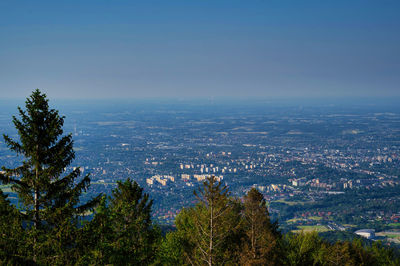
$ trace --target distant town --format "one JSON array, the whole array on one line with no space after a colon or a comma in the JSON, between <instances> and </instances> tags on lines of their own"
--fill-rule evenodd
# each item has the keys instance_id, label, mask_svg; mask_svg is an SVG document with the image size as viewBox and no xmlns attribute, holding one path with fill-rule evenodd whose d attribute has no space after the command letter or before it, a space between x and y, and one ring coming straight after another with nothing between
<instances>
[{"instance_id":1,"label":"distant town","mask_svg":"<svg viewBox=\"0 0 400 266\"><path fill-rule=\"evenodd\" d=\"M172 225L175 217L181 208L192 205L195 200L193 192L210 175L215 176L228 186L231 194L241 197L253 186L263 193L269 204L269 210L273 219L278 219L282 230L316 230L322 233L337 232L354 232L358 230L374 230L373 235L393 244L400 244L400 234L392 234L400 229L400 109L378 106L307 106L273 106L269 104L243 105L208 103L200 104L139 103L108 106L98 105L75 105L60 107L60 111L66 115L66 131L73 134L76 157L72 168L80 167L82 175L90 174L92 185L85 197L89 198L99 192L109 193L118 180L123 180L129 177L137 181L154 200L153 215L155 220L162 224ZM16 166L21 159L9 152L3 141L0 141L0 165L9 167ZM11 123L11 115L17 111L3 108L0 118L2 132L15 136ZM2 186L3 191L10 193L10 197L17 205L17 200L10 187Z\"/></svg>"}]
</instances>

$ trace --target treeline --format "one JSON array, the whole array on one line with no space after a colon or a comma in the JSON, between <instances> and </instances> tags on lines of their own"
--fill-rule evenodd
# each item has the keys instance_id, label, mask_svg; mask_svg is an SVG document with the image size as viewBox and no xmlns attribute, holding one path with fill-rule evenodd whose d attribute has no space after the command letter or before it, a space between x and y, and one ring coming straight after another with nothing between
<instances>
[{"instance_id":1,"label":"treeline","mask_svg":"<svg viewBox=\"0 0 400 266\"><path fill-rule=\"evenodd\" d=\"M195 192L198 201L193 207L182 209L176 219L176 230L163 235L151 219L152 201L139 185L130 179L118 183L111 196L100 195L81 205L80 197L89 187L90 181L89 176L80 177L79 167L68 174L64 171L74 158L72 135L63 136L62 128L64 120L55 109L50 109L45 95L36 89L26 102L26 111L19 108L20 120L13 116L13 121L19 136L19 142L4 134L4 139L9 148L23 157L22 165L13 169L2 167L0 181L4 184L11 184L20 201L18 208L11 204L4 193L0 191L0 264L9 265L399 265L399 261L390 250L374 243L371 247L363 247L360 241L331 243L322 240L316 233L280 234L277 222L271 222L265 200L259 191L251 189L243 199L231 197L227 187L213 177L208 178L200 189ZM85 219L89 214L93 219Z\"/></svg>"},{"instance_id":2,"label":"treeline","mask_svg":"<svg viewBox=\"0 0 400 266\"><path fill-rule=\"evenodd\" d=\"M382 247L378 242L364 248L360 240L331 243L323 240L317 233L280 234L277 224L270 221L264 198L256 189L252 188L242 200L230 197L226 188L212 177L204 183L202 188L197 194L198 201L195 206L183 209L176 218L176 229L162 236L159 229L151 221L151 201L149 197L137 183L130 180L119 182L111 197L102 196L90 222L72 216L54 226L44 225L39 229L27 224L17 209L6 200L6 196L0 191L1 232L0 247L0 263L8 265L108 265L287 265L399 265L400 261L395 256L392 250Z\"/></svg>"},{"instance_id":3,"label":"treeline","mask_svg":"<svg viewBox=\"0 0 400 266\"><path fill-rule=\"evenodd\" d=\"M249 191L242 201L228 196L227 189L212 177L203 184L202 189L197 193L198 203L193 207L182 210L176 219L176 231L170 232L162 240L156 259L156 264L165 265L398 265L399 261L395 258L393 251L385 249L379 244L374 244L369 247L364 247L360 241L330 243L321 239L316 232L312 233L290 234L283 235L279 232L277 223L271 223L265 200L260 192L253 188Z\"/></svg>"}]
</instances>

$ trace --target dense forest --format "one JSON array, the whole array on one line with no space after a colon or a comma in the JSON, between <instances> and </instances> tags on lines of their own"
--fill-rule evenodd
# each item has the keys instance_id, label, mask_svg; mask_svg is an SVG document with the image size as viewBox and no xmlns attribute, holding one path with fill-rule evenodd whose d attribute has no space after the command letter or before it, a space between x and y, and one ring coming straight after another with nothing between
<instances>
[{"instance_id":1,"label":"dense forest","mask_svg":"<svg viewBox=\"0 0 400 266\"><path fill-rule=\"evenodd\" d=\"M8 265L107 265L254 265L399 265L400 261L393 251L375 243L366 247L360 240L331 242L325 241L316 233L282 234L278 229L278 224L270 220L266 201L261 193L253 188L242 198L232 197L224 183L210 176L195 193L197 201L194 206L182 209L176 218L175 229L163 234L159 226L151 221L152 201L139 185L131 179L119 183L110 196L100 195L84 203L80 204L80 196L89 189L91 179L88 175L80 177L79 167L67 174L64 170L74 159L72 135L63 135L64 117L60 116L57 110L50 109L46 95L37 90L26 100L26 110L19 109L20 119L12 117L19 136L18 142L4 134L4 139L9 148L24 158L22 165L12 169L2 167L0 179L3 184L10 184L20 200L18 208L7 201L7 195L0 191L0 263Z\"/></svg>"}]
</instances>

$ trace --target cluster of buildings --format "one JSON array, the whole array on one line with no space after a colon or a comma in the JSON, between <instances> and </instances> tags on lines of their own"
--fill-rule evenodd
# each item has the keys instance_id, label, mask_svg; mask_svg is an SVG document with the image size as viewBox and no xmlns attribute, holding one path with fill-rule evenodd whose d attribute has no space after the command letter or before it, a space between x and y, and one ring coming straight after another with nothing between
<instances>
[{"instance_id":1,"label":"cluster of buildings","mask_svg":"<svg viewBox=\"0 0 400 266\"><path fill-rule=\"evenodd\" d=\"M147 185L151 186L157 184L157 183L163 186L165 186L169 183L174 183L175 181L175 177L168 175L155 175L151 177L146 179L146 181ZM187 182L186 186L193 186L193 184L189 181L193 179L194 180L198 182L203 181L207 178L211 176L212 175L206 174L195 174L191 175L187 174L181 174L181 180L185 182ZM223 175L218 175L220 176L215 176L216 180L219 181L223 180Z\"/></svg>"},{"instance_id":2,"label":"cluster of buildings","mask_svg":"<svg viewBox=\"0 0 400 266\"><path fill-rule=\"evenodd\" d=\"M163 186L166 186L167 184L167 182L175 182L175 178L173 176L165 175L155 175L151 177L146 179L146 183L149 185L153 185L156 181L157 182Z\"/></svg>"},{"instance_id":3,"label":"cluster of buildings","mask_svg":"<svg viewBox=\"0 0 400 266\"><path fill-rule=\"evenodd\" d=\"M206 173L214 173L212 174L219 173L235 173L237 172L237 168L233 167L234 168L229 167L229 163L228 166L226 166L220 167L214 164L208 164L210 165L204 164L196 164L198 165L190 164L182 164L182 162L179 166L180 171L181 170L190 170L200 172L201 174ZM251 169L254 167L250 165ZM247 165L246 168L247 170Z\"/></svg>"}]
</instances>

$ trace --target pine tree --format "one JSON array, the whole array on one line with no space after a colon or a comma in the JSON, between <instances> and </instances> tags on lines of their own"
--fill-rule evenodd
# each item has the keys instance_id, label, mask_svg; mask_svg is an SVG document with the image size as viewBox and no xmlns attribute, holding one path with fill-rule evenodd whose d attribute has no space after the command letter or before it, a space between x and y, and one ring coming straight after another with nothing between
<instances>
[{"instance_id":1,"label":"pine tree","mask_svg":"<svg viewBox=\"0 0 400 266\"><path fill-rule=\"evenodd\" d=\"M148 265L154 260L156 247L155 244L159 237L159 233L153 225L151 219L151 208L153 201L149 199L148 193L143 193L143 189L134 181L128 179L123 182L117 181L117 188L113 190L112 196L110 202L110 209L112 217L111 223L113 231L113 241L112 239L113 253L111 263L118 265L126 265L128 264L141 265L139 264Z\"/></svg>"},{"instance_id":2,"label":"pine tree","mask_svg":"<svg viewBox=\"0 0 400 266\"><path fill-rule=\"evenodd\" d=\"M79 259L79 264L114 265L149 265L155 260L156 244L160 237L159 233L152 223L151 218L151 212L152 200L149 200L149 194L143 193L143 189L134 181L128 179L123 182L118 181L117 186L112 192L112 197L102 197L99 205L95 210L93 219L84 226L78 241L81 248L81 255Z\"/></svg>"},{"instance_id":3,"label":"pine tree","mask_svg":"<svg viewBox=\"0 0 400 266\"><path fill-rule=\"evenodd\" d=\"M13 116L13 122L19 136L19 142L12 139L7 135L3 135L6 145L24 159L21 166L12 169L4 167L2 168L5 173L0 175L0 180L5 184L12 184L12 188L18 195L23 207L20 211L31 230L33 250L33 259L38 261L38 256L60 258L44 248L55 248L59 250L64 250L61 246L54 246L55 241L60 245L71 247L65 237L62 232L68 235L74 229L71 225L77 215L94 206L98 198L92 200L83 205L78 206L81 193L87 189L90 183L89 175L84 176L76 185L75 182L80 174L79 167L69 173L64 173L66 167L70 165L74 158L73 142L71 134L63 136L64 117L59 115L58 110L50 109L46 95L36 89L26 101L26 111L18 107L20 120ZM53 233L47 234L50 238L43 236L53 230Z\"/></svg>"},{"instance_id":4,"label":"pine tree","mask_svg":"<svg viewBox=\"0 0 400 266\"><path fill-rule=\"evenodd\" d=\"M277 229L277 223L271 223L265 200L262 194L253 187L244 198L243 224L246 235L241 256L241 263L244 265L271 265L278 264L278 242L280 235Z\"/></svg>"}]
</instances>

